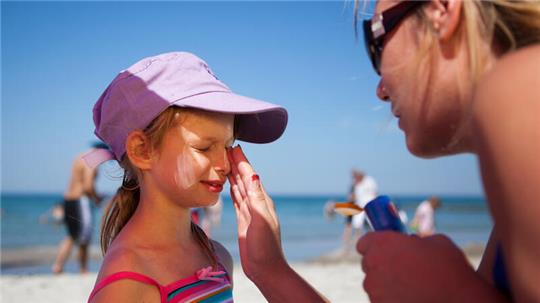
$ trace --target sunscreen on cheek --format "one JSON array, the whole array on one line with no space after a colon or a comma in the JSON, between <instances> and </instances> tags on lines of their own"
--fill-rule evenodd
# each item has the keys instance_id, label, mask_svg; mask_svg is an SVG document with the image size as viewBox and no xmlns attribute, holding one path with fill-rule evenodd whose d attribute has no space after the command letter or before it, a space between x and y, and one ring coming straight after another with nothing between
<instances>
[{"instance_id":1,"label":"sunscreen on cheek","mask_svg":"<svg viewBox=\"0 0 540 303\"><path fill-rule=\"evenodd\" d=\"M203 155L195 151L189 144L185 143L182 152L177 156L176 163L175 182L178 187L182 189L188 189L200 181L197 172L202 172L205 166L209 166L209 160ZM178 132L184 142L189 142L189 138L195 135L184 127L180 127Z\"/></svg>"},{"instance_id":2,"label":"sunscreen on cheek","mask_svg":"<svg viewBox=\"0 0 540 303\"><path fill-rule=\"evenodd\" d=\"M175 180L178 187L182 189L186 189L192 186L197 182L195 170L194 166L195 162L190 154L189 148L184 148L184 150L177 158L176 165L176 169Z\"/></svg>"},{"instance_id":3,"label":"sunscreen on cheek","mask_svg":"<svg viewBox=\"0 0 540 303\"><path fill-rule=\"evenodd\" d=\"M190 148L186 146L181 154L177 157L176 166L176 172L175 179L176 183L179 188L186 189L194 185L199 181L197 171L203 172L204 167L209 166L209 162L207 158L203 155L199 154Z\"/></svg>"}]
</instances>

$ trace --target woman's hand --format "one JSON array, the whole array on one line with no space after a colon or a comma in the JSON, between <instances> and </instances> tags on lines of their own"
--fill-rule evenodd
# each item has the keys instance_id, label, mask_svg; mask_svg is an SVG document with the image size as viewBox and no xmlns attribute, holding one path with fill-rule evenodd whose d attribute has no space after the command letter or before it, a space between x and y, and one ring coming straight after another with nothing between
<instances>
[{"instance_id":1,"label":"woman's hand","mask_svg":"<svg viewBox=\"0 0 540 303\"><path fill-rule=\"evenodd\" d=\"M362 256L362 268L365 273L364 288L370 298L371 302L504 302L505 298L494 288L476 274L460 249L445 236L437 235L422 238L391 232L372 232L361 238L357 244L357 250Z\"/></svg>"},{"instance_id":2,"label":"woman's hand","mask_svg":"<svg viewBox=\"0 0 540 303\"><path fill-rule=\"evenodd\" d=\"M272 199L266 193L259 179L253 168L249 163L239 146L228 150L228 156L231 167L231 171L228 177L231 187L231 194L236 212L238 224L239 248L242 267L247 276L255 282L259 279L273 274L273 272L288 267L285 260L281 244L279 223Z\"/></svg>"},{"instance_id":3,"label":"woman's hand","mask_svg":"<svg viewBox=\"0 0 540 303\"><path fill-rule=\"evenodd\" d=\"M327 300L289 266L284 256L281 244L279 223L272 199L266 193L257 174L247 160L239 146L228 150L228 156L231 167L231 171L228 177L231 185L231 194L236 212L238 228L240 257L243 269L246 274L257 286L268 302L290 303L295 302L327 302Z\"/></svg>"}]
</instances>

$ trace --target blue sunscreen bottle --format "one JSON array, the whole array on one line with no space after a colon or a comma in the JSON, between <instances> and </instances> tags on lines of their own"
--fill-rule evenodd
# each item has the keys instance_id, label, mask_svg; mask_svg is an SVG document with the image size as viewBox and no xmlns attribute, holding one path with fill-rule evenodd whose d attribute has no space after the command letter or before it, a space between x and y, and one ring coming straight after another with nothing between
<instances>
[{"instance_id":1,"label":"blue sunscreen bottle","mask_svg":"<svg viewBox=\"0 0 540 303\"><path fill-rule=\"evenodd\" d=\"M389 230L398 232L403 233L407 233L406 228L400 219L399 214L397 209L388 196L382 195L372 200L365 205L364 210L372 226L375 231L384 231Z\"/></svg>"}]
</instances>

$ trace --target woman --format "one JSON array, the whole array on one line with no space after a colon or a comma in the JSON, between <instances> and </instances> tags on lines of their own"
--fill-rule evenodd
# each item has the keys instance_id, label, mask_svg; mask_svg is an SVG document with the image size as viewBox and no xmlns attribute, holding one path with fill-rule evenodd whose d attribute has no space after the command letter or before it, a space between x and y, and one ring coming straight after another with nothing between
<instances>
[{"instance_id":1,"label":"woman","mask_svg":"<svg viewBox=\"0 0 540 303\"><path fill-rule=\"evenodd\" d=\"M399 119L399 127L404 131L408 150L416 156L430 158L466 152L477 154L490 211L495 225L479 269L475 272L467 262L462 252L446 237L438 235L421 239L391 232L371 233L358 241L357 249L363 255L362 267L366 274L364 287L373 302L460 302L468 301L493 302L517 301L522 302L540 302L540 290L537 286L540 279L540 206L538 202L540 173L540 126L537 119L540 109L540 1L487 1L435 0L423 2L403 1L381 1L377 3L375 17L364 23L366 43L374 68L381 78L376 92L380 99L391 102L392 113ZM286 293L291 283L279 285L279 281L270 281L269 276L280 275L281 268L288 268L279 253L265 250L265 257L275 261L262 264L262 252L250 251L248 245L242 258L244 269L264 293ZM245 243L256 232L278 233L277 221L272 221L272 204L268 197L256 191L249 196L235 195L239 207L239 216L258 221L259 214L266 214L268 224L249 226ZM313 296L313 291L307 286L294 292ZM266 243L279 248L279 240ZM242 214L242 202L250 207ZM237 166L249 164L236 161ZM251 168L242 168L247 174Z\"/></svg>"}]
</instances>

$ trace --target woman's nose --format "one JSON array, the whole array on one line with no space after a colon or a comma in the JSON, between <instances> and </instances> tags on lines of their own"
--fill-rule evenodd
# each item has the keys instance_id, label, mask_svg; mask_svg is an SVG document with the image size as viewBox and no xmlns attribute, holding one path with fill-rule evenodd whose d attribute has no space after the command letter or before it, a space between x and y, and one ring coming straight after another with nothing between
<instances>
[{"instance_id":1,"label":"woman's nose","mask_svg":"<svg viewBox=\"0 0 540 303\"><path fill-rule=\"evenodd\" d=\"M381 79L378 84L377 86L376 93L379 99L380 99L383 101L389 101L390 99L385 87Z\"/></svg>"}]
</instances>

